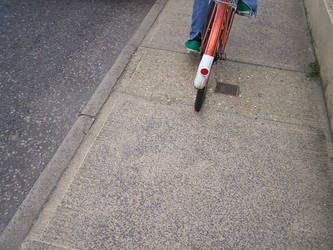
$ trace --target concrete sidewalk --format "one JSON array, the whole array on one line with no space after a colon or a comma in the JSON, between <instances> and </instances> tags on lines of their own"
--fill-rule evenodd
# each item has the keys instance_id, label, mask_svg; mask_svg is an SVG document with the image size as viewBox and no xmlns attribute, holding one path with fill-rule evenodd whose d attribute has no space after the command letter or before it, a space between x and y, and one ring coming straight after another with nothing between
<instances>
[{"instance_id":1,"label":"concrete sidewalk","mask_svg":"<svg viewBox=\"0 0 333 250\"><path fill-rule=\"evenodd\" d=\"M134 55L59 183L22 245L22 249L101 249L168 248L172 249L195 248L251 249L262 248L295 249L331 249L333 240L332 201L332 191L331 187L333 158L328 122L319 80L307 78L305 72L307 65L315 60L302 0L259 0L259 13L256 19L236 17L227 50L228 60L214 66L214 70L205 104L200 114L195 112L193 106L195 91L192 84L199 58L185 53L183 43L189 30L193 0L169 0L152 28ZM240 97L231 97L214 92L216 80L240 86Z\"/></svg>"}]
</instances>

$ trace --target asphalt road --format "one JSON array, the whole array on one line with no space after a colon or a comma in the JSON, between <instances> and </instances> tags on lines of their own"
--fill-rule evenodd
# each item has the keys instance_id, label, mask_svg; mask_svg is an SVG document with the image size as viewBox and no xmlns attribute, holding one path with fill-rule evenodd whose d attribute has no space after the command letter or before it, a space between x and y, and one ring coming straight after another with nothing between
<instances>
[{"instance_id":1,"label":"asphalt road","mask_svg":"<svg viewBox=\"0 0 333 250\"><path fill-rule=\"evenodd\" d=\"M87 102L102 79L150 9L155 0L127 0L123 1L113 0L33 0L29 1L13 0L0 0L0 212L0 232L4 229L44 168L52 157L75 121L80 108Z\"/></svg>"}]
</instances>

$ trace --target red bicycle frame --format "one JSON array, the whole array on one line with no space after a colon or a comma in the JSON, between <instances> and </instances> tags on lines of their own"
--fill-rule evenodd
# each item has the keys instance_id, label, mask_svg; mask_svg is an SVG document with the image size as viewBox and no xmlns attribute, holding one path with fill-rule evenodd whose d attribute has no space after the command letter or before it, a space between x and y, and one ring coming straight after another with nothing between
<instances>
[{"instance_id":1,"label":"red bicycle frame","mask_svg":"<svg viewBox=\"0 0 333 250\"><path fill-rule=\"evenodd\" d=\"M208 80L208 79L214 59L218 58L220 54L222 54L225 48L226 43L228 36L230 22L233 10L234 7L226 2L219 1L215 1L214 7L202 42L202 50L203 54L197 73L194 83L195 88L200 89L204 88ZM214 15L215 17L213 21Z\"/></svg>"}]
</instances>

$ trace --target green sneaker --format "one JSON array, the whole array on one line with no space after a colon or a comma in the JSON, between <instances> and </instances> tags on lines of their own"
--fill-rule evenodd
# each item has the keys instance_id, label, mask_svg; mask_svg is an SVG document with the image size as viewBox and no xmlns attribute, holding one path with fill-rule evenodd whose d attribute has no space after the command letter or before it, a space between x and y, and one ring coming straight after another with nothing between
<instances>
[{"instance_id":1,"label":"green sneaker","mask_svg":"<svg viewBox=\"0 0 333 250\"><path fill-rule=\"evenodd\" d=\"M187 40L185 43L185 47L186 47L188 51L193 52L200 52L201 42L195 39L193 40Z\"/></svg>"},{"instance_id":2,"label":"green sneaker","mask_svg":"<svg viewBox=\"0 0 333 250\"><path fill-rule=\"evenodd\" d=\"M246 3L241 0L238 3L236 13L243 16L249 16L251 13L251 9Z\"/></svg>"}]
</instances>

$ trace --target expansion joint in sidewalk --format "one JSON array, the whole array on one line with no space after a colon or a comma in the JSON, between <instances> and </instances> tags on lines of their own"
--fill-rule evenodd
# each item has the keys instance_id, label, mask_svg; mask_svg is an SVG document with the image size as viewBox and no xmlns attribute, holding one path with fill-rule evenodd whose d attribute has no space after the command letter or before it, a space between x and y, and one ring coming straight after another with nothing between
<instances>
[{"instance_id":1,"label":"expansion joint in sidewalk","mask_svg":"<svg viewBox=\"0 0 333 250\"><path fill-rule=\"evenodd\" d=\"M243 64L249 65L253 66L264 67L271 69L280 70L291 72L302 73L306 73L305 71L301 70L294 69L290 69L285 67L281 67L264 64L257 63L244 61L235 59L226 59L226 61ZM171 50L163 48L159 48L146 46L139 46L142 48L168 52L180 54L188 54L190 53L185 51L183 52L178 51L174 50Z\"/></svg>"},{"instance_id":2,"label":"expansion joint in sidewalk","mask_svg":"<svg viewBox=\"0 0 333 250\"><path fill-rule=\"evenodd\" d=\"M163 48L159 48L146 46L139 46L142 48L156 50L160 51L164 51L173 53L182 54L188 54L190 53L185 51L183 52L182 52L174 50L167 49Z\"/></svg>"},{"instance_id":3,"label":"expansion joint in sidewalk","mask_svg":"<svg viewBox=\"0 0 333 250\"><path fill-rule=\"evenodd\" d=\"M291 72L302 73L306 73L305 71L293 69L290 69L282 67L275 66L263 64L251 62L248 62L235 59L229 59L225 60L228 61L236 63L244 64L253 66L264 67L271 69L286 71Z\"/></svg>"},{"instance_id":4,"label":"expansion joint in sidewalk","mask_svg":"<svg viewBox=\"0 0 333 250\"><path fill-rule=\"evenodd\" d=\"M83 117L81 116L89 118L96 119L96 116L91 115L82 113L80 113L79 112L78 117Z\"/></svg>"}]
</instances>

